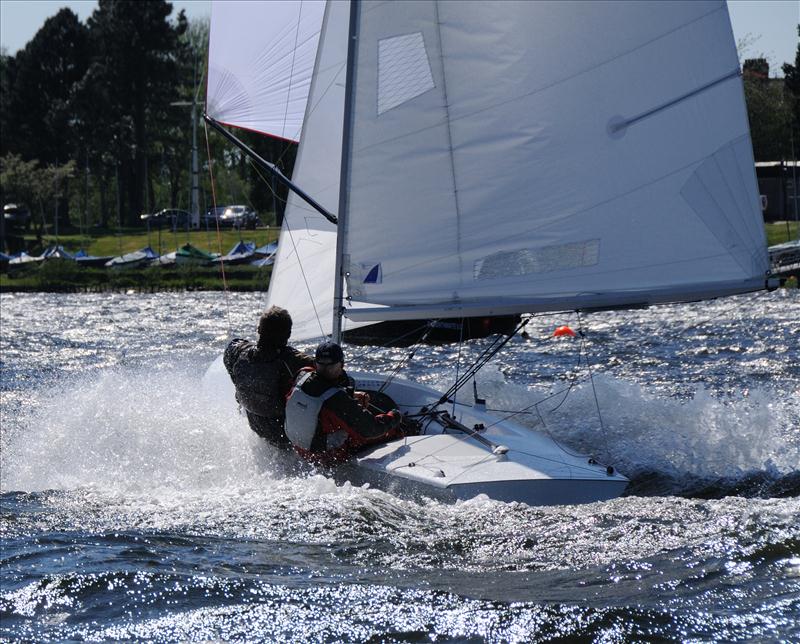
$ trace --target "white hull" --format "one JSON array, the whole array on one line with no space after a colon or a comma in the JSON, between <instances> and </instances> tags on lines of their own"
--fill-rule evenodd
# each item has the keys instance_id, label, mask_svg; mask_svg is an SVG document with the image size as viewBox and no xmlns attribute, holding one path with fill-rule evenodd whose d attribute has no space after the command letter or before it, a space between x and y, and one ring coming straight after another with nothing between
<instances>
[{"instance_id":1,"label":"white hull","mask_svg":"<svg viewBox=\"0 0 800 644\"><path fill-rule=\"evenodd\" d=\"M430 421L423 425L423 434L394 441L377 447L357 457L356 464L366 479L380 484L407 483L409 488L452 500L470 498L482 494L501 501L517 501L532 505L574 504L606 500L620 496L629 480L612 470L610 474L605 466L589 462L589 457L571 452L546 435L486 411L483 405L456 404L454 412L451 402L446 408L459 423L471 429L477 425L486 427L477 433L491 443L508 448L505 453L495 454L491 446L459 430L445 429L446 422ZM438 400L442 395L432 389L395 377L383 391L396 402L402 412L413 415ZM385 381L385 375L354 373L357 389L377 391Z\"/></svg>"},{"instance_id":2,"label":"white hull","mask_svg":"<svg viewBox=\"0 0 800 644\"><path fill-rule=\"evenodd\" d=\"M481 423L486 428L478 433L486 440L508 448L506 454L493 454L492 448L460 431L445 430L441 422L432 419L423 424L423 434L393 441L370 449L352 460L355 471L344 468L342 474L356 483L366 482L400 495L420 494L450 501L472 498L481 494L500 501L542 505L586 503L607 500L620 496L629 480L615 471L610 475L604 465L590 464L588 456L576 454L539 432L488 412L483 407L458 403L455 408L455 419L469 428ZM394 378L384 390L402 412L413 416L442 397L439 392L401 378ZM219 402L235 405L235 391L220 357L207 370L204 380L204 390L222 398ZM378 391L386 380L386 375L355 372L350 374L355 380L357 390ZM451 402L446 409L453 414Z\"/></svg>"}]
</instances>

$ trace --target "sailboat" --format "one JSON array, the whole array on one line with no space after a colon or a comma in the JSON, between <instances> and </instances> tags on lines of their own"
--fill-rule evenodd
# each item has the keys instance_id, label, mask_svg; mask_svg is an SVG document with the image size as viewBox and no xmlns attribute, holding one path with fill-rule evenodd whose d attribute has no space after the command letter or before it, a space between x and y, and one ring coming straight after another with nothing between
<instances>
[{"instance_id":1,"label":"sailboat","mask_svg":"<svg viewBox=\"0 0 800 644\"><path fill-rule=\"evenodd\" d=\"M301 134L292 181L270 170L292 188L266 303L289 308L295 321L294 342L324 336L341 337L342 331L381 321L633 308L733 295L771 287L739 64L725 2L476 2L444 1L390 2L356 1L247 4L239 10L268 12L269 19L212 6L206 121L252 155L222 124L287 138ZM357 457L355 465L368 479L405 486L444 498L463 499L483 494L495 499L539 505L601 501L621 495L629 481L612 467L566 449L550 436L491 413L480 398L462 393L463 377L444 394L411 381L379 374L354 373L357 388L381 393L422 428L421 434L381 445Z\"/></svg>"},{"instance_id":2,"label":"sailboat","mask_svg":"<svg viewBox=\"0 0 800 644\"><path fill-rule=\"evenodd\" d=\"M105 263L105 267L116 269L130 269L139 268L150 264L160 256L149 246L145 247L133 252L120 255L112 258Z\"/></svg>"},{"instance_id":3,"label":"sailboat","mask_svg":"<svg viewBox=\"0 0 800 644\"><path fill-rule=\"evenodd\" d=\"M251 262L255 255L255 242L249 242L239 241L225 255L218 257L216 261L229 265L245 264Z\"/></svg>"}]
</instances>

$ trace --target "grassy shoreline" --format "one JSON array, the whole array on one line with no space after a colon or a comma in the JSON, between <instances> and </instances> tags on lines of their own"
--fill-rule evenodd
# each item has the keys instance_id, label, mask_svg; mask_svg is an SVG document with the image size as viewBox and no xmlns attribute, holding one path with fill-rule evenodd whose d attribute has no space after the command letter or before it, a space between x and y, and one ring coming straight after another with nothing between
<instances>
[{"instance_id":1,"label":"grassy shoreline","mask_svg":"<svg viewBox=\"0 0 800 644\"><path fill-rule=\"evenodd\" d=\"M225 267L225 282L219 266L152 266L142 269L114 269L81 267L69 261L49 260L37 265L25 267L12 274L0 274L0 292L164 292L206 290L265 291L268 287L272 267L234 266ZM46 235L40 240L26 234L25 241L30 254L36 255L52 244L59 244L72 254L82 249L89 255L102 256L115 256L132 252L149 245L160 254L170 253L188 242L197 247L215 253L226 253L239 241L254 242L258 248L276 240L280 230L271 226L252 230L205 231L161 231L160 236L156 230L126 229L119 231L95 231L93 235L67 234L58 236Z\"/></svg>"},{"instance_id":2,"label":"grassy shoreline","mask_svg":"<svg viewBox=\"0 0 800 644\"><path fill-rule=\"evenodd\" d=\"M48 260L38 265L30 266L13 275L0 274L0 292L174 292L203 290L264 291L268 288L272 267L234 266L226 267L224 284L220 267L176 266L169 267L153 266L144 269L122 270L81 267L70 261ZM73 254L83 248L88 254L100 256L128 253L150 245L158 252L159 241L157 233L134 229L120 232L99 231L94 235L59 235L57 242ZM279 232L278 228L260 228L253 231L221 231L218 238L216 231L161 231L161 253L167 253L188 242L207 251L225 253L240 240L255 242L259 247L277 239ZM769 246L797 238L797 223L778 222L764 225ZM35 238L25 239L33 255L57 241L54 236L43 236L38 249Z\"/></svg>"}]
</instances>

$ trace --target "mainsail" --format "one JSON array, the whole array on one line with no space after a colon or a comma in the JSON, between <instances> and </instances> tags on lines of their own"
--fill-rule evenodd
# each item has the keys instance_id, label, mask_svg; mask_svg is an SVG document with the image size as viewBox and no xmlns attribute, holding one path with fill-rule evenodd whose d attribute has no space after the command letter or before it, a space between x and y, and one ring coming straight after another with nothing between
<instances>
[{"instance_id":1,"label":"mainsail","mask_svg":"<svg viewBox=\"0 0 800 644\"><path fill-rule=\"evenodd\" d=\"M769 267L738 60L724 0L677 2L387 2L367 0L357 4L351 148L346 176L348 206L343 255L350 296L385 308L348 310L350 319L394 319L633 306L659 302L693 300L763 288Z\"/></svg>"}]
</instances>

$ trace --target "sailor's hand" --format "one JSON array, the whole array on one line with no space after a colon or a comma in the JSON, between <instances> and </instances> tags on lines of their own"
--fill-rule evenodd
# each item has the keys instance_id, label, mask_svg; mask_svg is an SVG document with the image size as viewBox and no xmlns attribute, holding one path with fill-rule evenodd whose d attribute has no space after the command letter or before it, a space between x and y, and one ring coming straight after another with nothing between
<instances>
[{"instance_id":1,"label":"sailor's hand","mask_svg":"<svg viewBox=\"0 0 800 644\"><path fill-rule=\"evenodd\" d=\"M354 395L355 400L365 409L368 409L369 405L370 405L371 399L368 393L364 392L355 392Z\"/></svg>"},{"instance_id":2,"label":"sailor's hand","mask_svg":"<svg viewBox=\"0 0 800 644\"><path fill-rule=\"evenodd\" d=\"M390 411L386 414L390 420L390 428L394 429L400 426L402 422L403 418L401 412L395 408Z\"/></svg>"}]
</instances>

